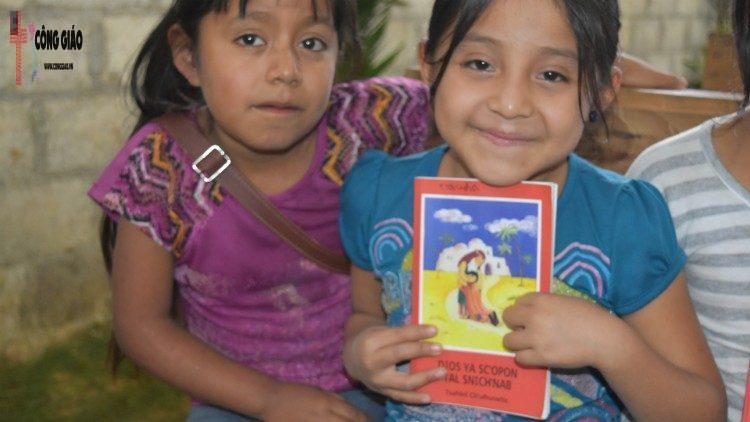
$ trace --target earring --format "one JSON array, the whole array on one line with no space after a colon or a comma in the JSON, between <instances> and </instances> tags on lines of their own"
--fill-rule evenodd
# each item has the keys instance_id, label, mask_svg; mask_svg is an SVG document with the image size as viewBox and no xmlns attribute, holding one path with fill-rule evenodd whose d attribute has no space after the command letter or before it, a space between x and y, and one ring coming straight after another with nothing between
<instances>
[{"instance_id":1,"label":"earring","mask_svg":"<svg viewBox=\"0 0 750 422\"><path fill-rule=\"evenodd\" d=\"M595 123L599 121L599 113L595 111L591 111L589 114L589 120L591 123Z\"/></svg>"}]
</instances>

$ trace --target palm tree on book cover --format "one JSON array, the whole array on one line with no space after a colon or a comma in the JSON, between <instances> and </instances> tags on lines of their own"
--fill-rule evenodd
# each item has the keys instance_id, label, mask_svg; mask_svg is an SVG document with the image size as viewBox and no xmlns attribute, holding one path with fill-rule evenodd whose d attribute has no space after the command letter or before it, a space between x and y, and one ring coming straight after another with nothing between
<instances>
[{"instance_id":1,"label":"palm tree on book cover","mask_svg":"<svg viewBox=\"0 0 750 422\"><path fill-rule=\"evenodd\" d=\"M514 224L507 224L494 234L503 242L497 247L501 255L515 255L517 260L519 280L519 287L523 285L523 279L525 275L525 266L532 262L533 258L531 255L522 253L520 242L518 237L520 232L518 226ZM515 244L515 248L510 245L511 240Z\"/></svg>"}]
</instances>

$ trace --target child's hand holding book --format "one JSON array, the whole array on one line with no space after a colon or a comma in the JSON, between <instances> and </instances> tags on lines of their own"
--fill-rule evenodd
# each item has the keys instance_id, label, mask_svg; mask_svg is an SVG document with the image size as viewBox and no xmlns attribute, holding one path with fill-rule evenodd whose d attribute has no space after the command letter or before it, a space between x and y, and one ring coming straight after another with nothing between
<instances>
[{"instance_id":1,"label":"child's hand holding book","mask_svg":"<svg viewBox=\"0 0 750 422\"><path fill-rule=\"evenodd\" d=\"M344 363L349 374L372 390L398 401L411 404L425 404L430 402L429 395L412 391L433 381L441 379L447 374L445 368L440 368L412 373L397 371L396 365L416 358L441 355L442 347L438 344L431 343L424 341L438 334L434 326L422 325L407 325L399 327L375 326L363 330L348 344L344 351Z\"/></svg>"},{"instance_id":2,"label":"child's hand holding book","mask_svg":"<svg viewBox=\"0 0 750 422\"><path fill-rule=\"evenodd\" d=\"M504 336L504 346L516 353L516 361L519 365L561 368L579 368L589 366L599 368L604 356L610 356L607 347L617 347L620 330L624 322L596 304L579 298L549 294L531 293L521 297L502 313L503 322L514 331Z\"/></svg>"}]
</instances>

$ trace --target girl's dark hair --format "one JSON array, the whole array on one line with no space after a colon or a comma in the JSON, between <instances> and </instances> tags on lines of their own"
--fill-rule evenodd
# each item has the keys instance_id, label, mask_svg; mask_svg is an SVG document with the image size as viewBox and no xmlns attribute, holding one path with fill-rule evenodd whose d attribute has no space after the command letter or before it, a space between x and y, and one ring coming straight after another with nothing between
<instances>
[{"instance_id":1,"label":"girl's dark hair","mask_svg":"<svg viewBox=\"0 0 750 422\"><path fill-rule=\"evenodd\" d=\"M192 109L205 103L200 89L193 86L182 76L173 63L171 49L168 39L168 32L173 25L179 24L191 40L196 41L199 35L198 30L201 20L211 12L226 12L234 1L239 1L240 16L244 16L250 0L174 0L160 22L147 38L135 60L129 79L129 93L139 110L140 114L133 133L155 118L169 112ZM313 13L317 15L320 2L327 2L330 7L342 54L353 60L355 71L360 60L361 48L358 32L356 0L310 0ZM112 273L112 253L116 242L117 223L105 215L102 220L100 231L100 244L107 272ZM113 338L110 342L110 358L113 374L117 369L124 356Z\"/></svg>"},{"instance_id":2,"label":"girl's dark hair","mask_svg":"<svg viewBox=\"0 0 750 422\"><path fill-rule=\"evenodd\" d=\"M587 98L601 117L605 114L601 102L601 89L611 83L612 70L618 51L620 22L618 0L549 0L559 6L564 6L577 43L579 68L579 107L583 110L583 99ZM493 2L493 0L436 0L432 12L429 29L428 40L425 47L425 59L440 66L434 82L431 87L431 91L434 96L449 64L452 55L475 23ZM453 34L447 49L443 57L435 58L436 53L448 34Z\"/></svg>"},{"instance_id":3,"label":"girl's dark hair","mask_svg":"<svg viewBox=\"0 0 750 422\"><path fill-rule=\"evenodd\" d=\"M742 108L746 107L750 102L750 6L747 0L735 0L733 21L734 31L734 37L738 55L738 61L743 84L743 92L744 96L742 104Z\"/></svg>"}]
</instances>

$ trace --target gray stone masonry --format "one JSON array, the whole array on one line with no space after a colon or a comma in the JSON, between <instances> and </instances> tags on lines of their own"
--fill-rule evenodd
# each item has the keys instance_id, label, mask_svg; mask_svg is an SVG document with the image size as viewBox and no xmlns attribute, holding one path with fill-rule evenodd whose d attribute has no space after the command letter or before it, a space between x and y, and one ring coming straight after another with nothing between
<instances>
[{"instance_id":1,"label":"gray stone masonry","mask_svg":"<svg viewBox=\"0 0 750 422\"><path fill-rule=\"evenodd\" d=\"M97 232L100 213L84 193L128 135L134 123L133 107L127 106L121 81L138 48L169 2L139 0L0 0L2 15L0 50L0 354L19 360L39 355L51 343L62 339L80 327L109 318L109 287L98 248ZM82 50L35 51L33 34L22 48L23 85L15 86L15 46L9 43L9 14L11 10L22 10L22 28L32 23L37 28L68 30L73 26L83 34ZM47 63L73 63L73 70L45 71L42 64ZM36 64L38 71L35 81L31 82L31 73Z\"/></svg>"}]
</instances>

